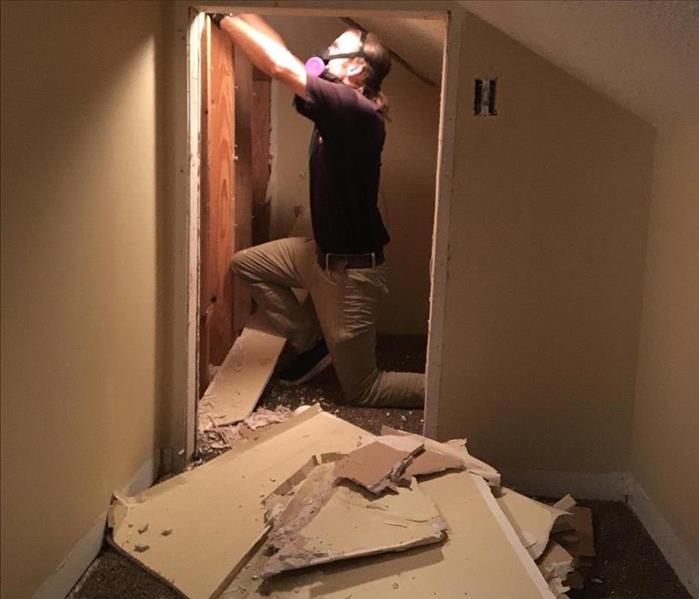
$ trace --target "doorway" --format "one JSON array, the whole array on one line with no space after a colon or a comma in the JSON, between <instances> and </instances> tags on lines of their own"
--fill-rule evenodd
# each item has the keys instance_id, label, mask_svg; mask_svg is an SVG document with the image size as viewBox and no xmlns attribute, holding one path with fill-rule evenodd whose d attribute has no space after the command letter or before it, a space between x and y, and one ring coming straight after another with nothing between
<instances>
[{"instance_id":1,"label":"doorway","mask_svg":"<svg viewBox=\"0 0 699 599\"><path fill-rule=\"evenodd\" d=\"M200 159L190 171L190 271L197 270L196 295L190 280L190 310L195 303L196 331L189 330L188 362L194 358L198 368L188 370L197 380L189 381L187 403L187 439L195 424L196 401L250 314L250 301L243 286L236 288L227 268L233 252L252 243L255 227L255 244L270 238L288 236L290 227L303 235L308 216L302 205L307 201L307 178L291 157L307 158L308 132L290 136L288 131L308 125L295 115L295 123L285 117L289 98L236 53L217 40L204 13L193 11L190 16L189 43L189 142L202 140L196 149ZM414 334L428 339L426 410L430 410L430 389L438 386L434 370L430 373L429 361L442 349L433 337L440 324L443 298L437 284L445 246L433 234L444 224L449 189L443 185L449 156L444 153L445 141L450 143L450 134L444 130L446 99L444 83L448 13L439 11L422 14L372 11L346 16L335 9L308 18L300 7L281 16L272 9L267 17L274 26L288 32L296 30L304 43L321 46L334 38L332 27L340 32L352 26L390 32L397 20L418 28L427 22L430 31L441 30L438 72L430 78L393 48L393 70L389 78L415 79L424 87L434 87L434 114L415 121L420 106L412 106L412 125L405 125L406 105L396 102L395 116L387 128L380 207L394 241L387 247L388 260L400 265L391 283L393 296L379 319L379 332L400 332L400 326L424 328ZM431 163L429 199L420 206L397 202L402 184L405 191L421 161ZM232 155L230 167L212 168L209 163L218 152ZM225 53L224 66L197 72L206 61L215 60ZM433 119L433 146L425 142L425 124ZM226 96L216 78L227 80L235 92ZM289 48L303 59L311 50L298 49L288 40ZM220 198L224 193L235 200L229 208L221 205ZM204 144L209 128L224 127ZM422 138L422 151L411 151L417 138ZM195 447L188 440L184 454L189 457ZM392 139L397 140L393 158L388 160ZM259 86L258 102L250 102L254 88ZM293 143L302 144L304 152L292 151ZM230 228L219 219L230 213ZM243 124L258 122L256 133ZM216 111L231 111L228 120ZM224 238L224 251L214 243ZM415 273L421 271L425 274L421 282ZM197 129L197 111L202 129ZM319 42L306 33L314 32Z\"/></svg>"}]
</instances>

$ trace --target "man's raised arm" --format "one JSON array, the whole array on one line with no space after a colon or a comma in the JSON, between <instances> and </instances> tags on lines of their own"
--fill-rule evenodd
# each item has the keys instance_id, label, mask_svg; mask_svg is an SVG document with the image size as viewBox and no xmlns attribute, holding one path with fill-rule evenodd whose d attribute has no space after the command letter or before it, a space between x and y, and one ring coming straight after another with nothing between
<instances>
[{"instance_id":1,"label":"man's raised arm","mask_svg":"<svg viewBox=\"0 0 699 599\"><path fill-rule=\"evenodd\" d=\"M213 20L232 40L235 45L246 54L254 65L271 77L290 87L296 94L302 97L306 97L306 71L303 63L288 50L280 36L259 16L250 14L239 15L215 15Z\"/></svg>"}]
</instances>

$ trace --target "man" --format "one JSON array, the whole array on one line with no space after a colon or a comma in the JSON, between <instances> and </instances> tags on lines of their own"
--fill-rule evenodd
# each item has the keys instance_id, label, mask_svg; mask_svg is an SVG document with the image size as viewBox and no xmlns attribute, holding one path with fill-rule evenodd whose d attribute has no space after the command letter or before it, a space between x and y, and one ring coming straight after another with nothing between
<instances>
[{"instance_id":1,"label":"man","mask_svg":"<svg viewBox=\"0 0 699 599\"><path fill-rule=\"evenodd\" d=\"M292 384L303 384L332 362L348 403L378 407L422 407L424 402L424 374L380 372L375 361L376 321L379 299L387 291L383 247L389 240L377 206L381 154L385 137L385 100L380 86L390 67L390 56L375 36L352 28L337 38L324 54L318 76L309 73L303 63L286 48L282 39L262 18L252 15L215 15L213 20L258 68L294 91L296 110L315 124L310 151L310 205L314 239L294 238L278 240L238 252L233 259L232 270L250 285L252 296L277 330L286 337L297 357L281 378ZM307 288L312 302L299 303L291 288Z\"/></svg>"}]
</instances>

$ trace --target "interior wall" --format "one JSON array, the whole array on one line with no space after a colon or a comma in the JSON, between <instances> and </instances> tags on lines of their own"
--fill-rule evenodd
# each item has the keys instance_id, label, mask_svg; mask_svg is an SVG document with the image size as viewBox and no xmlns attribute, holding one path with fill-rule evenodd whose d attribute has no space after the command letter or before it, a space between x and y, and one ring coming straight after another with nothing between
<instances>
[{"instance_id":1,"label":"interior wall","mask_svg":"<svg viewBox=\"0 0 699 599\"><path fill-rule=\"evenodd\" d=\"M699 217L699 114L660 127L656 149L648 243L635 407L633 423L633 471L635 478L684 543L695 561L699 564L699 522L695 508L699 503L699 480L694 474L699 466L699 327L697 316L699 301L699 264L698 259Z\"/></svg>"},{"instance_id":2,"label":"interior wall","mask_svg":"<svg viewBox=\"0 0 699 599\"><path fill-rule=\"evenodd\" d=\"M654 128L492 27L469 14L462 24L458 99L441 380L434 427L440 439L467 435L472 452L500 467L564 471L599 472L626 470L628 465L654 137ZM474 78L498 77L498 116L489 118L472 116Z\"/></svg>"},{"instance_id":3,"label":"interior wall","mask_svg":"<svg viewBox=\"0 0 699 599\"><path fill-rule=\"evenodd\" d=\"M378 326L381 333L426 335L430 286L429 266L433 220L440 90L425 83L394 60L391 72L384 82L383 89L390 101L390 120L387 124L387 139L383 155L380 191L380 208L392 240L386 247L390 295L382 302ZM272 122L272 148L273 162L269 193L272 206L272 238L286 237L294 224L299 207L305 210L295 233L311 235L308 211L308 146L313 123L297 114L292 105L292 93L278 83L273 83ZM269 21L279 32L291 50L302 59L325 47L347 28L339 19L314 17L269 17Z\"/></svg>"},{"instance_id":4,"label":"interior wall","mask_svg":"<svg viewBox=\"0 0 699 599\"><path fill-rule=\"evenodd\" d=\"M158 83L166 64L161 43L170 12L159 2L26 2L2 2L2 597L30 597L106 511L112 491L122 489L139 470L143 476L160 447L164 389L165 319L171 317L166 295L167 233L169 222L164 170L168 144Z\"/></svg>"}]
</instances>

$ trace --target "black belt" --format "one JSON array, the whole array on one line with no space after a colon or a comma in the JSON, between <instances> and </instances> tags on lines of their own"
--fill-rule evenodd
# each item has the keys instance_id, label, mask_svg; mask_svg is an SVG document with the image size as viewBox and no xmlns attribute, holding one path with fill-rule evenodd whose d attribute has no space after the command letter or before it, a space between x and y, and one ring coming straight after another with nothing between
<instances>
[{"instance_id":1,"label":"black belt","mask_svg":"<svg viewBox=\"0 0 699 599\"><path fill-rule=\"evenodd\" d=\"M325 270L372 268L381 265L384 261L383 251L373 252L369 253L355 254L328 253L318 250L317 255L317 261L320 267Z\"/></svg>"}]
</instances>

